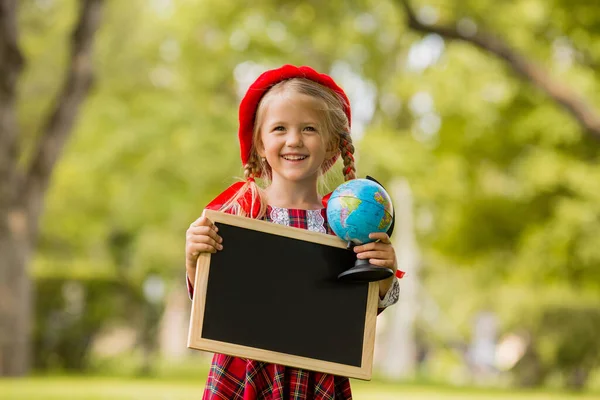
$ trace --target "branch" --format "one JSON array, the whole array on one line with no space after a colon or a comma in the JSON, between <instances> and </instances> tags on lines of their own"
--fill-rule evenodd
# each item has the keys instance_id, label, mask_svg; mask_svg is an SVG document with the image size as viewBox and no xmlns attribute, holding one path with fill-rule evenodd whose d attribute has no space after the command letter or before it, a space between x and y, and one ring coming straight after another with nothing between
<instances>
[{"instance_id":1,"label":"branch","mask_svg":"<svg viewBox=\"0 0 600 400\"><path fill-rule=\"evenodd\" d=\"M555 81L542 69L524 57L498 38L486 33L476 33L472 35L461 34L458 30L450 26L440 26L426 25L419 21L410 5L408 0L399 0L406 13L408 25L412 30L428 33L434 33L446 38L454 40L460 40L472 44L481 49L496 56L503 60L519 75L534 84L556 102L566 108L582 127L596 139L600 141L600 116L588 103L569 88Z\"/></svg>"},{"instance_id":2,"label":"branch","mask_svg":"<svg viewBox=\"0 0 600 400\"><path fill-rule=\"evenodd\" d=\"M55 100L56 104L43 129L27 174L23 190L24 198L29 204L28 209L36 214L39 210L44 192L47 186L55 165L61 154L64 146L70 135L81 105L90 89L93 78L93 72L92 57L94 36L100 22L102 7L104 0L81 0L81 10L71 38L71 55L64 86Z\"/></svg>"},{"instance_id":3,"label":"branch","mask_svg":"<svg viewBox=\"0 0 600 400\"><path fill-rule=\"evenodd\" d=\"M17 0L0 0L0 181L10 184L16 170L17 148L17 125L15 107L17 81L23 67L24 61L18 45L17 33L16 10ZM8 195L2 191L0 197Z\"/></svg>"}]
</instances>

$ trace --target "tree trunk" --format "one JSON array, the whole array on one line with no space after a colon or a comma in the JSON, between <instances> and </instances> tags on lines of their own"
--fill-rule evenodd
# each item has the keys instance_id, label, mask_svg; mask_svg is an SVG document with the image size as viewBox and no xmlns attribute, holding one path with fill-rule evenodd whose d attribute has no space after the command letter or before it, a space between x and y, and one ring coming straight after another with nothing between
<instances>
[{"instance_id":1,"label":"tree trunk","mask_svg":"<svg viewBox=\"0 0 600 400\"><path fill-rule=\"evenodd\" d=\"M22 213L4 206L0 213L0 376L18 376L27 373L30 362L29 342L31 327L31 288L30 281L26 267L31 251L24 229L25 221Z\"/></svg>"},{"instance_id":2,"label":"tree trunk","mask_svg":"<svg viewBox=\"0 0 600 400\"><path fill-rule=\"evenodd\" d=\"M15 108L16 88L18 79L23 66L23 60L17 42L16 15L16 0L0 0L0 7L0 376L8 376L21 375L26 372L29 363L28 344L30 328L30 284L25 267L28 256L27 223L25 213L15 207L19 181L17 166L17 142L18 133Z\"/></svg>"},{"instance_id":3,"label":"tree trunk","mask_svg":"<svg viewBox=\"0 0 600 400\"><path fill-rule=\"evenodd\" d=\"M16 87L24 62L19 48L17 24L17 0L0 0L0 376L19 376L28 373L30 365L30 345L32 313L32 303L31 283L27 267L34 248L39 229L39 218L42 212L45 193L55 166L70 135L80 107L88 93L92 82L92 44L100 19L103 0L81 0L80 12L71 36L71 55L67 68L64 84L55 101L55 106L47 119L37 144L31 164L23 168L19 164L19 132L16 117Z\"/></svg>"}]
</instances>

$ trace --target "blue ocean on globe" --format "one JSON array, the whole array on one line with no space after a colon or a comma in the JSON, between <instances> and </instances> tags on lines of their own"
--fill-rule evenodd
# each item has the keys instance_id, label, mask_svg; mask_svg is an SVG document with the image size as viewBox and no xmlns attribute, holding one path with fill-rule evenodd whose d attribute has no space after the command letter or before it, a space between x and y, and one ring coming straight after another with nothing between
<instances>
[{"instance_id":1,"label":"blue ocean on globe","mask_svg":"<svg viewBox=\"0 0 600 400\"><path fill-rule=\"evenodd\" d=\"M346 241L350 241L357 245L373 241L369 237L370 233L387 231L392 223L393 207L389 196L382 186L373 181L366 179L354 179L344 183L334 190L327 204L327 216L330 227L336 235Z\"/></svg>"}]
</instances>

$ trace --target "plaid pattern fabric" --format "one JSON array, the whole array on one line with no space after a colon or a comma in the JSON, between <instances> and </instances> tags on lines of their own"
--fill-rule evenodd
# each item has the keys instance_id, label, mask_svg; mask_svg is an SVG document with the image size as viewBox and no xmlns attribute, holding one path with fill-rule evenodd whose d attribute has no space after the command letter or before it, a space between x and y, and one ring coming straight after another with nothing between
<instances>
[{"instance_id":1,"label":"plaid pattern fabric","mask_svg":"<svg viewBox=\"0 0 600 400\"><path fill-rule=\"evenodd\" d=\"M280 211L285 213L287 218L285 224L289 226L304 229L309 229L309 211L301 209L284 209L267 206L267 212L266 210L265 220L270 222L283 223L277 220L273 213L275 211ZM334 234L327 222L326 208L323 208L319 210L311 211L314 213L319 212L323 222L323 227L328 234Z\"/></svg>"},{"instance_id":2,"label":"plaid pattern fabric","mask_svg":"<svg viewBox=\"0 0 600 400\"><path fill-rule=\"evenodd\" d=\"M220 354L214 354L204 393L203 400L249 400L258 399L281 400L287 399L300 400L316 399L314 400L352 399L350 383L348 378L305 370ZM308 229L307 212L303 210L296 210L290 209L287 216L290 226ZM325 208L320 212L324 222L324 226L328 233L332 233L327 223ZM272 222L271 215L272 208L268 207L266 220Z\"/></svg>"},{"instance_id":3,"label":"plaid pattern fabric","mask_svg":"<svg viewBox=\"0 0 600 400\"><path fill-rule=\"evenodd\" d=\"M351 399L352 395L348 378L304 370L219 354L215 354L213 360L202 400L246 400L259 399L282 400L304 400L313 399L318 400Z\"/></svg>"}]
</instances>

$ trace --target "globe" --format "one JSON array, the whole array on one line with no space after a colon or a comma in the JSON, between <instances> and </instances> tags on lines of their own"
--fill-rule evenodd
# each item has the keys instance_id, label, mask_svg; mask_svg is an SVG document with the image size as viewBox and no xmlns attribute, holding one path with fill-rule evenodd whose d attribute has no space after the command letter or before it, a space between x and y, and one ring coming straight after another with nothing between
<instances>
[{"instance_id":1,"label":"globe","mask_svg":"<svg viewBox=\"0 0 600 400\"><path fill-rule=\"evenodd\" d=\"M346 241L358 245L374 241L368 237L370 233L379 232L387 232L392 223L393 207L389 195L381 185L369 179L355 179L346 182L337 187L332 194L328 202L326 211L329 224L336 235Z\"/></svg>"}]
</instances>

